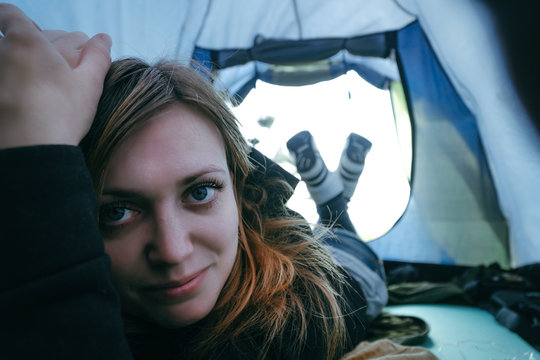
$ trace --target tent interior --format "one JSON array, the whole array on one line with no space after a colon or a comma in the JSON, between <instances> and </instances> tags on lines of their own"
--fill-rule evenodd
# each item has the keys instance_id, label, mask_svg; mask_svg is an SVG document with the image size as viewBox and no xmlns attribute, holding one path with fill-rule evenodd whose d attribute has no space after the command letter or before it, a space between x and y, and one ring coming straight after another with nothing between
<instances>
[{"instance_id":1,"label":"tent interior","mask_svg":"<svg viewBox=\"0 0 540 360\"><path fill-rule=\"evenodd\" d=\"M340 155L345 134L335 132L338 125L374 140L352 209L355 213L353 220L363 239L386 262L388 274L410 265L422 273L421 280L446 281L468 269L493 266L506 270L529 268L540 262L540 193L536 187L540 174L540 134L508 68L493 14L484 2L476 0L275 0L271 2L260 0L173 0L139 1L117 0L50 1L12 0L43 28L82 31L90 35L106 31L113 39L112 58L137 57L151 62L165 58L208 69L215 77L214 86L230 100L233 112L239 117L253 145L289 171L295 172L284 143L299 130L311 130L320 146L323 157ZM540 357L534 347L484 313L451 314L461 309L438 304L389 307L390 312L412 314L426 319L431 328L430 338L422 344L442 358L488 359L500 354L518 359ZM288 90L327 86L325 95ZM308 195L300 188L290 207L299 207ZM288 102L291 115L270 112ZM473 334L465 323L475 315L478 327ZM275 97L265 99L261 93L273 85ZM369 99L365 87L382 101ZM385 219L379 227L372 228L377 219ZM337 81L343 83L341 88L330 87ZM376 108L371 114L364 111L369 106Z\"/></svg>"}]
</instances>

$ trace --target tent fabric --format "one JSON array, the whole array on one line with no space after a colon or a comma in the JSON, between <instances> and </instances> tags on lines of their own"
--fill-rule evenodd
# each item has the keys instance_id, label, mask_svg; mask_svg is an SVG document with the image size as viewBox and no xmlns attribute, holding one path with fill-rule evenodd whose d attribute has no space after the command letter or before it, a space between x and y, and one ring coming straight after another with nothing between
<instances>
[{"instance_id":1,"label":"tent fabric","mask_svg":"<svg viewBox=\"0 0 540 360\"><path fill-rule=\"evenodd\" d=\"M276 85L290 86L311 84L321 81L331 80L351 70L356 72L367 82L380 89L388 89L390 81L400 81L399 73L396 63L391 59L387 58L365 57L353 55L344 49L328 59L320 62L293 66L274 66L270 64L254 61L241 65L230 67L220 70L216 80L216 89L228 92L230 96L241 101L255 85L257 79ZM195 61L205 63L212 57L207 50L198 49Z\"/></svg>"},{"instance_id":2,"label":"tent fabric","mask_svg":"<svg viewBox=\"0 0 540 360\"><path fill-rule=\"evenodd\" d=\"M52 0L41 2L30 0L7 1L20 7L43 28L83 31L91 36L99 32L108 32L113 39L112 59L133 56L152 61L166 57L189 63L196 48L209 50L248 49L262 39L286 40L349 39L397 31L417 20L446 76L470 113L470 120L476 123L479 135L496 190L500 207L509 227L509 245L512 267L540 261L540 193L536 189L536 182L540 177L540 135L536 132L517 95L505 67L491 18L481 2L473 0L339 0L335 1L315 0L274 0L271 5L265 0L242 1L238 0L159 0L153 1L109 0L78 1ZM222 70L216 85L245 95L257 77L276 81L289 81L284 78L277 78L268 64L252 62ZM378 66L395 60L392 54L379 64L363 62L353 58L329 63L329 77L347 66L363 65L371 71L393 67ZM463 138L461 128L453 126L453 130L464 140L466 153L477 155L469 138ZM444 247L431 243L439 252L438 262L453 257ZM392 79L388 71L379 81L372 76L373 83L384 83L384 77ZM423 206L414 199L408 208L418 208ZM369 71L364 71L364 77L370 77ZM334 57L343 55L339 51Z\"/></svg>"},{"instance_id":3,"label":"tent fabric","mask_svg":"<svg viewBox=\"0 0 540 360\"><path fill-rule=\"evenodd\" d=\"M397 0L399 4L412 15L416 16L447 75L461 97L476 119L490 168L495 184L501 209L509 224L509 241L511 265L517 267L540 261L540 192L534 190L540 176L540 134L536 131L517 94L505 66L493 22L487 9L480 2L469 0L460 0L451 2L424 0Z\"/></svg>"},{"instance_id":4,"label":"tent fabric","mask_svg":"<svg viewBox=\"0 0 540 360\"><path fill-rule=\"evenodd\" d=\"M382 33L348 38L332 38L305 40L281 40L256 38L254 45L246 49L205 50L197 47L193 50L196 55L207 52L203 58L211 60L211 65L219 69L232 66L244 64L251 61L257 61L266 63L287 65L297 63L311 62L328 59L342 50L346 50L352 54L357 55L375 57L388 57L390 50L386 34Z\"/></svg>"},{"instance_id":5,"label":"tent fabric","mask_svg":"<svg viewBox=\"0 0 540 360\"><path fill-rule=\"evenodd\" d=\"M413 21L414 17L406 13L393 0L341 0L337 1L315 0L284 0L272 1L271 6L267 0L252 0L248 2L243 0L211 1L198 1L200 7L209 6L204 26L196 40L196 45L202 48L213 49L224 49L249 48L253 46L255 38L290 40L320 39L331 38L346 38L386 32L400 28ZM351 14L367 15L355 17L351 22Z\"/></svg>"},{"instance_id":6,"label":"tent fabric","mask_svg":"<svg viewBox=\"0 0 540 360\"><path fill-rule=\"evenodd\" d=\"M442 71L424 36L419 24L416 22L397 32L397 52L401 65L404 84L409 96L410 110L414 120L415 159L413 163L412 191L409 206L400 220L391 231L373 242L372 247L387 259L417 262L424 262L428 259L442 263L468 265L497 263L508 266L507 247L507 225L498 208L496 193L490 176L475 120ZM438 247L425 247L429 243ZM407 247L399 246L406 243Z\"/></svg>"}]
</instances>

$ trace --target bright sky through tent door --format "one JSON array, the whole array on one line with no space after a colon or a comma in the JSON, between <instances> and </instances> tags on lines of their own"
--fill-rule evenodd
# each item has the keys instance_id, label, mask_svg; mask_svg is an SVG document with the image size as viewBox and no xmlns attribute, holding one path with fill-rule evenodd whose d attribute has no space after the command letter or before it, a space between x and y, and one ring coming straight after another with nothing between
<instances>
[{"instance_id":1,"label":"bright sky through tent door","mask_svg":"<svg viewBox=\"0 0 540 360\"><path fill-rule=\"evenodd\" d=\"M360 236L367 241L379 237L388 231L401 216L406 207L410 191L407 175L411 155L399 145L389 91L377 89L366 82L354 72L349 73L333 80L300 87L287 87L273 85L258 81L256 86L239 106L232 109L243 125L243 133L246 138L256 142L256 148L286 169L299 177L286 148L286 141L299 131L308 130L312 133L322 156L330 171L334 171L337 167L346 138L350 132L355 132L369 139L373 144L371 152L367 156L365 168L349 207L350 216ZM290 207L303 215L311 223L317 223L317 213L305 185L301 181L289 203Z\"/></svg>"}]
</instances>

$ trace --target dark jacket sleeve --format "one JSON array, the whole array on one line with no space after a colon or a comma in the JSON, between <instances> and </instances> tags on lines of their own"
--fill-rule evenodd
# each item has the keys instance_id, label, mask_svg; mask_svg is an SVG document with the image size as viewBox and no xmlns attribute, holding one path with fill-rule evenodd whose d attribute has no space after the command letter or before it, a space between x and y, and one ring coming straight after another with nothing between
<instances>
[{"instance_id":1,"label":"dark jacket sleeve","mask_svg":"<svg viewBox=\"0 0 540 360\"><path fill-rule=\"evenodd\" d=\"M109 279L110 262L104 251L103 245L96 221L97 203L91 180L79 148L70 146L37 146L0 150L0 239L2 246L0 253L0 359L131 359L131 354L124 336L118 297Z\"/></svg>"}]
</instances>

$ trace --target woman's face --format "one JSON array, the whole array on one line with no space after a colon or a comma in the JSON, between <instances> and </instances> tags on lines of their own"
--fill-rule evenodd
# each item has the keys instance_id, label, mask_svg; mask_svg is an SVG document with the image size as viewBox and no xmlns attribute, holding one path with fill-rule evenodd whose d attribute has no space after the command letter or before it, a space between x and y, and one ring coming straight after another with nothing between
<instances>
[{"instance_id":1,"label":"woman's face","mask_svg":"<svg viewBox=\"0 0 540 360\"><path fill-rule=\"evenodd\" d=\"M234 264L238 245L238 214L231 176L227 164L223 140L215 125L202 114L183 103L169 106L132 135L113 153L105 180L103 194L100 198L100 224L105 242L105 248L112 261L112 279L120 295L123 311L169 328L189 325L205 317L213 308Z\"/></svg>"}]
</instances>

